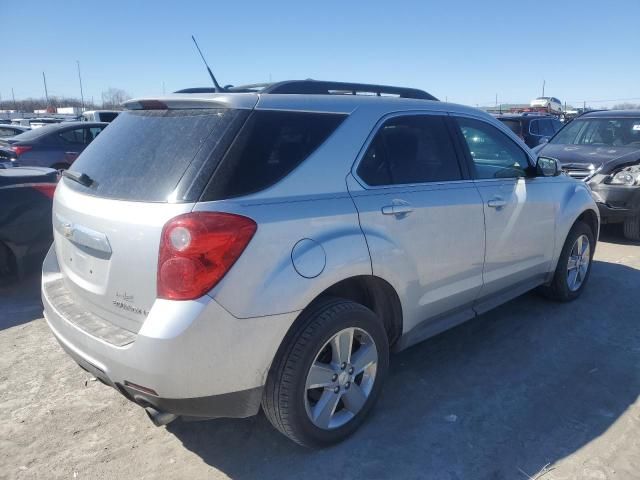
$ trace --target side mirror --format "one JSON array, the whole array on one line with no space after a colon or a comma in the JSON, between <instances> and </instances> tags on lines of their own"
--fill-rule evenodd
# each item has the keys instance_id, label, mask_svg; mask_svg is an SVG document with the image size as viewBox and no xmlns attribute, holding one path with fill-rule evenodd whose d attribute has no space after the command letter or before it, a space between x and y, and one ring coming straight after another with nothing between
<instances>
[{"instance_id":1,"label":"side mirror","mask_svg":"<svg viewBox=\"0 0 640 480\"><path fill-rule=\"evenodd\" d=\"M537 157L536 166L536 170L537 176L547 177L551 177L556 176L560 174L560 168L557 160L553 158L543 156Z\"/></svg>"},{"instance_id":2,"label":"side mirror","mask_svg":"<svg viewBox=\"0 0 640 480\"><path fill-rule=\"evenodd\" d=\"M543 145L549 142L549 137L541 137L538 142L538 145Z\"/></svg>"}]
</instances>

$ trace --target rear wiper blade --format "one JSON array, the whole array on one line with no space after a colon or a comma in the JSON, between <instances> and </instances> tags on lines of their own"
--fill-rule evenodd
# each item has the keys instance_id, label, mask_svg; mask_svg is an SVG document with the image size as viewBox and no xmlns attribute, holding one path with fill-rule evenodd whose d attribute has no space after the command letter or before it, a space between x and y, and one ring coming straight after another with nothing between
<instances>
[{"instance_id":1,"label":"rear wiper blade","mask_svg":"<svg viewBox=\"0 0 640 480\"><path fill-rule=\"evenodd\" d=\"M87 175L83 173L77 173L67 170L62 171L62 176L63 176L80 184L86 187L90 187L94 182L92 178Z\"/></svg>"}]
</instances>

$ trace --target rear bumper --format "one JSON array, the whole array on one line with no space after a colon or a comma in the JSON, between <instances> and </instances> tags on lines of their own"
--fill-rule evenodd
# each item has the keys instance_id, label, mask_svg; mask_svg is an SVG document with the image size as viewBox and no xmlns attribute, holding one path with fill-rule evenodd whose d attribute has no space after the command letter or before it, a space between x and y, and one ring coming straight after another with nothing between
<instances>
[{"instance_id":1,"label":"rear bumper","mask_svg":"<svg viewBox=\"0 0 640 480\"><path fill-rule=\"evenodd\" d=\"M614 223L624 221L625 218L632 216L640 215L640 187L613 186L599 183L597 184L590 184L593 196L597 203L600 213L602 223Z\"/></svg>"},{"instance_id":2,"label":"rear bumper","mask_svg":"<svg viewBox=\"0 0 640 480\"><path fill-rule=\"evenodd\" d=\"M262 390L270 364L286 332L295 318L296 313L244 319L234 317L208 296L189 302L156 301L139 332L132 334L132 341L118 346L83 329L82 318L66 319L61 308L47 293L47 283L61 281L53 248L44 262L42 297L46 321L63 349L82 367L104 383L116 389L126 397L144 407L152 407L159 411L192 417L246 417L258 413Z\"/></svg>"}]
</instances>

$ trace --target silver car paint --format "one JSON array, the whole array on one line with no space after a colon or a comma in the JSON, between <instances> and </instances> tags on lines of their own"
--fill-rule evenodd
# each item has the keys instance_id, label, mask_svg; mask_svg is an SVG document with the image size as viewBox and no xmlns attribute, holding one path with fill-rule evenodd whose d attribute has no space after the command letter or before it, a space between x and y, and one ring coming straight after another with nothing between
<instances>
[{"instance_id":1,"label":"silver car paint","mask_svg":"<svg viewBox=\"0 0 640 480\"><path fill-rule=\"evenodd\" d=\"M466 107L432 101L347 96L176 94L163 99L173 108L208 106L349 113L348 118L315 153L277 184L258 193L235 199L191 204L152 204L100 199L76 193L61 183L54 199L54 212L62 221L105 235L113 252L108 259L100 258L56 231L55 246L46 259L42 285L62 277L77 303L118 326L138 333L135 341L121 349L94 337L67 321L42 291L46 317L58 339L81 356L94 361L116 381L128 380L151 387L171 398L188 398L236 391L262 385L271 362L285 334L298 315L317 296L340 280L360 275L376 275L392 285L402 301L404 336L441 316L461 311L460 319L468 318L479 301L502 293L508 299L511 285L529 282L528 288L549 279L570 226L585 209L599 214L586 186L565 176L529 179L451 182L369 189L351 173L375 127L385 115L411 112L468 115L490 123L528 151L522 142L507 128L482 112ZM172 217L192 210L233 212L255 219L259 229L241 257L209 295L195 301L177 302L155 299L159 237L163 224ZM324 253L324 265L312 279L298 273L291 254L302 239L312 239ZM149 314L134 314L114 306L118 293L134 297L133 302ZM382 215L382 207L409 201L414 209L409 215ZM498 194L508 202L498 211L485 204ZM294 259L316 254L311 263L318 262L318 249L294 253ZM85 265L71 266L70 259L78 258Z\"/></svg>"}]
</instances>

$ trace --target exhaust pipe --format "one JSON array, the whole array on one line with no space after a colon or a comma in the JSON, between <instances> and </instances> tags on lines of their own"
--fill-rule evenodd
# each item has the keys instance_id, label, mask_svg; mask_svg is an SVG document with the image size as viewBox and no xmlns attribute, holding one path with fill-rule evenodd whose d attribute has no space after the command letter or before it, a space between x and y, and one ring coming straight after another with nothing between
<instances>
[{"instance_id":1,"label":"exhaust pipe","mask_svg":"<svg viewBox=\"0 0 640 480\"><path fill-rule=\"evenodd\" d=\"M166 425L171 422L175 420L178 416L171 413L161 412L151 407L146 407L145 411L150 419L154 425L158 427Z\"/></svg>"}]
</instances>

